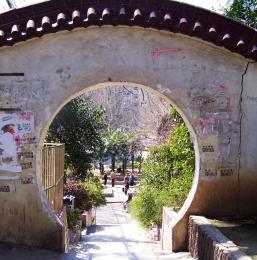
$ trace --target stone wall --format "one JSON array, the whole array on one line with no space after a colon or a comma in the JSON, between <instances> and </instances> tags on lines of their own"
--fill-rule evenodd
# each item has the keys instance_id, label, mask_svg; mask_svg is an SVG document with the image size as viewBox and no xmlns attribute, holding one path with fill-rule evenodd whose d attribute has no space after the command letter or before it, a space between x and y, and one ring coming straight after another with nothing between
<instances>
[{"instance_id":1,"label":"stone wall","mask_svg":"<svg viewBox=\"0 0 257 260\"><path fill-rule=\"evenodd\" d=\"M256 187L257 183L256 160L257 156L256 149L257 137L255 129L257 119L255 102L256 92L256 64L250 64L248 59L222 48L195 38L184 35L134 27L106 27L77 28L72 31L64 31L32 39L13 46L0 49L0 63L1 71L15 76L0 77L0 106L3 114L7 111L30 111L33 116L34 128L31 149L33 156L20 172L1 171L1 204L0 241L10 242L56 249L61 248L63 225L51 209L42 189L41 176L41 150L47 130L51 122L60 109L72 99L88 91L97 90L113 85L123 84L147 89L171 101L188 124L196 152L196 168L193 186L184 206L178 214L178 220L172 227L172 250L177 251L185 249L186 244L188 217L196 214L208 216L243 215L252 215L257 213L257 204ZM164 53L167 49L179 47L179 51ZM158 48L160 55L152 57ZM57 241L54 245L51 241Z\"/></svg>"},{"instance_id":2,"label":"stone wall","mask_svg":"<svg viewBox=\"0 0 257 260\"><path fill-rule=\"evenodd\" d=\"M241 251L239 249L235 244L226 237L205 218L201 216L190 216L189 220L188 231L188 247L189 251L193 257L202 260L234 260L238 259L243 260L250 260L251 258L247 256Z\"/></svg>"}]
</instances>

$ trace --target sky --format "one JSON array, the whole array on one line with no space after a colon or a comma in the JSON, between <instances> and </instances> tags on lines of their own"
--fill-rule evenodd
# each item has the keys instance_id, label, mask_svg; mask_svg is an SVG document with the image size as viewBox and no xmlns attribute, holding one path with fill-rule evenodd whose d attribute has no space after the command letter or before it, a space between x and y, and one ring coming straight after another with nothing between
<instances>
[{"instance_id":1,"label":"sky","mask_svg":"<svg viewBox=\"0 0 257 260\"><path fill-rule=\"evenodd\" d=\"M176 0L178 1L188 3L193 5L198 6L215 11L221 13L222 13L227 6L233 2L233 0ZM17 8L28 5L40 2L44 2L44 0L9 0L11 1L15 4ZM0 13L3 12L8 11L8 6L6 2L6 0L0 0Z\"/></svg>"}]
</instances>

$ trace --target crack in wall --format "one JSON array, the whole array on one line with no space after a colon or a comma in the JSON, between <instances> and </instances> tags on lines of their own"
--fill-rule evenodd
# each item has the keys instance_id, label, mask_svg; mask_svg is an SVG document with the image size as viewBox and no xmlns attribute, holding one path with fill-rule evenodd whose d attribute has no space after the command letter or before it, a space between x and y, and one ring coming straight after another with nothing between
<instances>
[{"instance_id":1,"label":"crack in wall","mask_svg":"<svg viewBox=\"0 0 257 260\"><path fill-rule=\"evenodd\" d=\"M253 64L257 62L254 62L248 61L246 65L245 69L242 75L241 76L241 88L239 102L239 117L240 115L239 122L239 128L240 126L239 133L239 138L238 157L238 173L237 177L238 189L237 210L237 215L239 215L240 211L240 179L241 161L241 155L242 133L242 122L244 114L243 109L243 104L244 84L244 79L246 75L250 64Z\"/></svg>"}]
</instances>

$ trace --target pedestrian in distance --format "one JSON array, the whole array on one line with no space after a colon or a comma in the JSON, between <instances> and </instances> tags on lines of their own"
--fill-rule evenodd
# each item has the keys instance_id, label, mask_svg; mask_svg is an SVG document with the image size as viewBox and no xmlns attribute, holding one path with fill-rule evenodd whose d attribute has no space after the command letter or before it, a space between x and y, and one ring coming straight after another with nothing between
<instances>
[{"instance_id":1,"label":"pedestrian in distance","mask_svg":"<svg viewBox=\"0 0 257 260\"><path fill-rule=\"evenodd\" d=\"M124 192L126 196L129 189L129 175L126 175L124 178Z\"/></svg>"},{"instance_id":2,"label":"pedestrian in distance","mask_svg":"<svg viewBox=\"0 0 257 260\"><path fill-rule=\"evenodd\" d=\"M127 174L124 178L124 185L126 185L129 181L129 175Z\"/></svg>"},{"instance_id":3,"label":"pedestrian in distance","mask_svg":"<svg viewBox=\"0 0 257 260\"><path fill-rule=\"evenodd\" d=\"M124 188L124 192L126 196L127 195L129 188L129 181L125 184Z\"/></svg>"},{"instance_id":4,"label":"pedestrian in distance","mask_svg":"<svg viewBox=\"0 0 257 260\"><path fill-rule=\"evenodd\" d=\"M112 171L111 174L111 179L112 187L116 186L115 185L115 183L116 177L115 172Z\"/></svg>"},{"instance_id":5,"label":"pedestrian in distance","mask_svg":"<svg viewBox=\"0 0 257 260\"><path fill-rule=\"evenodd\" d=\"M104 182L105 187L107 184L108 177L107 173L104 173L104 178L103 176Z\"/></svg>"},{"instance_id":6,"label":"pedestrian in distance","mask_svg":"<svg viewBox=\"0 0 257 260\"><path fill-rule=\"evenodd\" d=\"M133 173L131 173L129 180L129 184L130 186L134 186L135 184L135 177Z\"/></svg>"},{"instance_id":7,"label":"pedestrian in distance","mask_svg":"<svg viewBox=\"0 0 257 260\"><path fill-rule=\"evenodd\" d=\"M133 196L131 193L128 193L128 197L127 200L123 202L123 209L127 209L129 202L132 200Z\"/></svg>"}]
</instances>

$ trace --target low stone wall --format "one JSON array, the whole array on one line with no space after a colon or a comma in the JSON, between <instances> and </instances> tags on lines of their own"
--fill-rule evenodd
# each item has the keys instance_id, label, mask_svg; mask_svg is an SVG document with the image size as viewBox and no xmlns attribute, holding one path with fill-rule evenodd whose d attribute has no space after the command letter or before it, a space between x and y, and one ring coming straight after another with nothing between
<instances>
[{"instance_id":1,"label":"low stone wall","mask_svg":"<svg viewBox=\"0 0 257 260\"><path fill-rule=\"evenodd\" d=\"M63 208L59 215L60 220L61 220L65 227L63 230L62 237L62 252L68 252L69 238L68 228L67 219L67 212L66 207L63 207Z\"/></svg>"},{"instance_id":2,"label":"low stone wall","mask_svg":"<svg viewBox=\"0 0 257 260\"><path fill-rule=\"evenodd\" d=\"M188 230L188 248L191 255L195 258L202 260L232 260L236 259L245 260L250 260L251 258L246 255L231 241L226 237L216 228L204 217L200 216L190 216Z\"/></svg>"},{"instance_id":3,"label":"low stone wall","mask_svg":"<svg viewBox=\"0 0 257 260\"><path fill-rule=\"evenodd\" d=\"M162 243L162 250L167 251L172 251L172 224L177 218L177 213L170 208L166 207L164 207L163 210L162 229L161 239Z\"/></svg>"}]
</instances>

